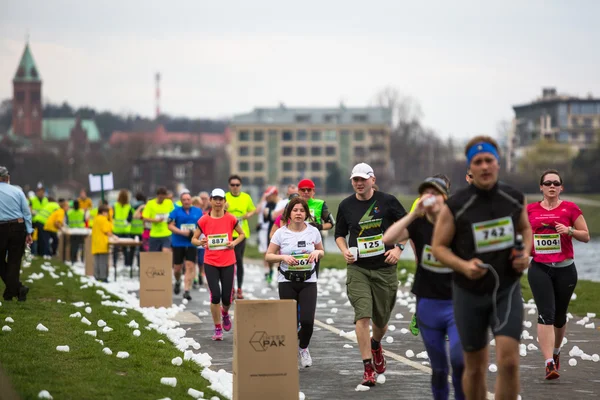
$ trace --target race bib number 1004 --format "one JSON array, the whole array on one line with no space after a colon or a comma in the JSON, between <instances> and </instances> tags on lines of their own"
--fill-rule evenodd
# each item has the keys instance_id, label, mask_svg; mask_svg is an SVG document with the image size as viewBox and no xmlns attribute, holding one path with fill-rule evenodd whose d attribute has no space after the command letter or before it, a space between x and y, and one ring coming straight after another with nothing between
<instances>
[{"instance_id":1,"label":"race bib number 1004","mask_svg":"<svg viewBox=\"0 0 600 400\"><path fill-rule=\"evenodd\" d=\"M472 224L472 228L474 237L476 252L479 253L483 253L510 248L514 246L514 229L511 217L497 218L499 219L490 220Z\"/></svg>"},{"instance_id":2,"label":"race bib number 1004","mask_svg":"<svg viewBox=\"0 0 600 400\"><path fill-rule=\"evenodd\" d=\"M534 246L536 254L557 254L562 252L560 234L556 233L557 234L534 234Z\"/></svg>"}]
</instances>

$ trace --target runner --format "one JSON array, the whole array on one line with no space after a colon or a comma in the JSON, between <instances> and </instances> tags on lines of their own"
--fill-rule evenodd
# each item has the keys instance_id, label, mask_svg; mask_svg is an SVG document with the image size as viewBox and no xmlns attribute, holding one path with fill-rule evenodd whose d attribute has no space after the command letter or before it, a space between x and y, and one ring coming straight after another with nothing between
<instances>
[{"instance_id":1,"label":"runner","mask_svg":"<svg viewBox=\"0 0 600 400\"><path fill-rule=\"evenodd\" d=\"M581 210L575 203L560 200L559 196L563 189L563 182L558 171L550 169L544 172L540 179L540 190L543 194L543 200L528 205L527 209L533 233L533 257L528 274L528 279L538 311L538 322L537 329L540 348L545 360L545 379L550 380L559 378L560 350L566 329L566 315L569 303L578 280L576 267L573 259L574 255L572 238L587 243L590 239L588 228Z\"/></svg>"},{"instance_id":2,"label":"runner","mask_svg":"<svg viewBox=\"0 0 600 400\"><path fill-rule=\"evenodd\" d=\"M488 331L490 326L496 342L496 358L498 369L496 381L495 396L500 399L516 399L519 392L519 343L522 330L523 310L519 278L528 265L529 250L531 246L531 229L527 216L524 194L498 181L499 163L498 146L494 139L486 136L477 136L469 141L465 150L468 165L473 176L473 183L450 197L436 222L433 239L433 255L440 263L453 269L453 292L454 316L464 353L465 369L462 382L465 396L470 399L485 399L488 355ZM519 250L522 243L525 250Z\"/></svg>"},{"instance_id":3,"label":"runner","mask_svg":"<svg viewBox=\"0 0 600 400\"><path fill-rule=\"evenodd\" d=\"M467 183L467 184L471 185L471 184L473 180L473 174L472 174L470 169L468 169L466 174L465 179Z\"/></svg>"},{"instance_id":4,"label":"runner","mask_svg":"<svg viewBox=\"0 0 600 400\"><path fill-rule=\"evenodd\" d=\"M304 179L298 183L298 189L301 197L306 201L309 207L312 219L311 225L317 228L320 232L332 229L335 223L333 217L329 211L325 201L314 198L315 192L315 185L313 181L309 179ZM317 260L315 268L317 279L319 272L319 261Z\"/></svg>"},{"instance_id":5,"label":"runner","mask_svg":"<svg viewBox=\"0 0 600 400\"><path fill-rule=\"evenodd\" d=\"M336 221L335 240L347 263L347 294L355 312L354 320L356 327L356 334L364 366L363 385L374 386L376 382L376 373L381 374L387 369L381 342L387 330L387 325L396 300L398 284L396 266L404 245L384 246L382 239L384 231L405 215L406 211L395 197L380 191L374 191L372 187L376 179L372 168L363 162L354 166L351 176L352 184L355 194L344 199L339 206ZM373 338L369 340L370 333L369 326L372 320ZM350 234L348 243L345 239Z\"/></svg>"},{"instance_id":6,"label":"runner","mask_svg":"<svg viewBox=\"0 0 600 400\"><path fill-rule=\"evenodd\" d=\"M192 241L193 245L206 247L205 256L205 272L211 298L211 312L215 326L213 340L223 340L222 330L230 331L232 325L228 310L233 300L233 289L235 274L235 267L236 257L234 248L246 238L237 218L224 210L225 200L225 191L217 188L212 191L210 198L212 208L209 214L202 216L197 223L198 229L195 230ZM239 236L234 239L232 234L235 230ZM221 326L221 316L224 322Z\"/></svg>"},{"instance_id":7,"label":"runner","mask_svg":"<svg viewBox=\"0 0 600 400\"><path fill-rule=\"evenodd\" d=\"M301 327L298 333L299 346L298 356L301 367L305 368L312 366L312 359L308 348L313 331L317 297L317 287L316 264L324 255L323 247L320 232L308 223L312 219L308 204L304 199L294 198L288 205L283 218L290 221L288 225L277 231L271 240L265 258L268 263L279 263L278 276L280 299L293 299L297 301L300 312L299 318Z\"/></svg>"},{"instance_id":8,"label":"runner","mask_svg":"<svg viewBox=\"0 0 600 400\"><path fill-rule=\"evenodd\" d=\"M452 269L444 267L431 254L431 242L434 225L448 195L450 183L436 176L426 179L419 187L419 200L414 210L390 227L385 233L383 239L385 244L391 245L400 241L405 241L410 238L416 248L417 266L412 292L417 296L417 318L423 340L431 363L432 371L431 383L434 400L449 399L448 372L448 355L452 366L452 379L456 399L464 399L461 382L464 365L461 347L457 329L454 321L452 299ZM449 341L449 352L446 351L446 334Z\"/></svg>"},{"instance_id":9,"label":"runner","mask_svg":"<svg viewBox=\"0 0 600 400\"><path fill-rule=\"evenodd\" d=\"M257 223L258 243L258 249L261 254L263 254L263 261L265 269L265 279L268 285L272 283L272 274L271 263L267 262L264 257L267 251L269 242L269 233L274 223L274 219L272 216L279 200L277 187L273 186L269 186L264 192L257 210L258 219Z\"/></svg>"},{"instance_id":10,"label":"runner","mask_svg":"<svg viewBox=\"0 0 600 400\"><path fill-rule=\"evenodd\" d=\"M35 232L37 232L37 240L34 247L32 245L32 251L34 255L44 256L44 247L42 243L43 238L43 227L49 215L44 218L41 212L46 206L48 202L48 199L45 195L45 190L42 186L36 187L35 196L30 198L31 210L33 216L32 221Z\"/></svg>"},{"instance_id":11,"label":"runner","mask_svg":"<svg viewBox=\"0 0 600 400\"><path fill-rule=\"evenodd\" d=\"M185 259L184 299L192 300L190 293L192 286L193 280L196 274L197 248L191 242L191 237L193 236L197 221L202 217L202 210L192 206L192 199L189 192L184 192L180 195L181 207L177 207L169 214L169 229L173 234L172 239L174 274L176 280L174 288L174 294L180 294L182 268Z\"/></svg>"},{"instance_id":12,"label":"runner","mask_svg":"<svg viewBox=\"0 0 600 400\"><path fill-rule=\"evenodd\" d=\"M280 215L275 218L273 225L269 234L269 238L270 240L278 229L287 224L282 222L283 214L287 206L287 204L282 211ZM299 197L299 193L292 193L289 197L288 202L295 198ZM275 215L278 212L274 212Z\"/></svg>"},{"instance_id":13,"label":"runner","mask_svg":"<svg viewBox=\"0 0 600 400\"><path fill-rule=\"evenodd\" d=\"M289 202L292 198L299 195L298 191L298 187L294 184L288 184L287 189L286 195L286 199L281 200L281 204L279 204L273 214L273 218L276 219L283 214L285 207Z\"/></svg>"},{"instance_id":14,"label":"runner","mask_svg":"<svg viewBox=\"0 0 600 400\"><path fill-rule=\"evenodd\" d=\"M419 330L416 313L415 312L412 316L410 324L409 329L414 336L419 336ZM450 188L450 179L446 175L442 174L438 174L433 176L433 178L438 178L443 179L447 188L449 194ZM417 266L419 264L418 253L416 249L413 241L411 241L411 246L415 255L415 262ZM411 206L410 213L414 211L419 203L420 199L420 196L415 200Z\"/></svg>"},{"instance_id":15,"label":"runner","mask_svg":"<svg viewBox=\"0 0 600 400\"><path fill-rule=\"evenodd\" d=\"M156 193L157 197L148 201L142 213L144 221L153 223L152 224L149 241L149 251L160 251L167 252L171 251L171 232L168 227L168 217L170 213L174 208L173 202L167 198L167 190L162 187L157 189Z\"/></svg>"},{"instance_id":16,"label":"runner","mask_svg":"<svg viewBox=\"0 0 600 400\"><path fill-rule=\"evenodd\" d=\"M226 201L228 206L227 211L235 216L241 224L245 237L235 249L237 273L237 287L236 298L243 299L242 287L244 274L244 267L243 260L246 242L245 239L250 237L250 232L248 220L257 211L251 198L248 194L241 191L242 181L238 175L231 175L228 179L230 190L226 195ZM233 239L237 238L238 234L237 231L233 233Z\"/></svg>"}]
</instances>

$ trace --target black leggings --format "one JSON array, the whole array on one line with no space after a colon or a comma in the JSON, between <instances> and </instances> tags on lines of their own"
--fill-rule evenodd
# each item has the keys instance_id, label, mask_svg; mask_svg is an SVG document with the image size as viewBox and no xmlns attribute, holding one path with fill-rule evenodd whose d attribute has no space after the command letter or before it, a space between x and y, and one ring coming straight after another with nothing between
<instances>
[{"instance_id":1,"label":"black leggings","mask_svg":"<svg viewBox=\"0 0 600 400\"><path fill-rule=\"evenodd\" d=\"M211 301L212 304L219 304L222 302L223 306L230 306L233 299L233 290L235 270L235 266L233 265L225 267L218 267L207 264L204 264L206 277L210 293Z\"/></svg>"},{"instance_id":2,"label":"black leggings","mask_svg":"<svg viewBox=\"0 0 600 400\"><path fill-rule=\"evenodd\" d=\"M73 264L79 260L77 258L78 252L81 248L82 254L82 260L84 257L84 236L78 235L71 235L70 238L70 260Z\"/></svg>"},{"instance_id":3,"label":"black leggings","mask_svg":"<svg viewBox=\"0 0 600 400\"><path fill-rule=\"evenodd\" d=\"M566 267L550 267L532 260L531 265L528 271L528 279L538 311L538 323L545 325L553 325L557 328L561 328L565 325L568 306L578 280L577 271L574 263Z\"/></svg>"},{"instance_id":4,"label":"black leggings","mask_svg":"<svg viewBox=\"0 0 600 400\"><path fill-rule=\"evenodd\" d=\"M244 268L243 259L245 250L246 240L245 238L244 240L237 244L234 249L235 254L236 258L237 272L237 287L241 289L244 275Z\"/></svg>"},{"instance_id":5,"label":"black leggings","mask_svg":"<svg viewBox=\"0 0 600 400\"><path fill-rule=\"evenodd\" d=\"M279 293L280 299L293 299L298 302L299 310L299 320L301 325L301 329L298 333L299 347L303 349L307 348L313 333L315 315L317 299L317 282L279 282Z\"/></svg>"}]
</instances>

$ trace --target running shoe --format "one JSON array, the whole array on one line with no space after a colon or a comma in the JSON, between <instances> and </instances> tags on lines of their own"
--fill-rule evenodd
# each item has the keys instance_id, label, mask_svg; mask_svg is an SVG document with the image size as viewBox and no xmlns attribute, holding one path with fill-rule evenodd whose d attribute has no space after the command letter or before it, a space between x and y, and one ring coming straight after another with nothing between
<instances>
[{"instance_id":1,"label":"running shoe","mask_svg":"<svg viewBox=\"0 0 600 400\"><path fill-rule=\"evenodd\" d=\"M372 356L373 356L373 360L374 368L377 374L382 374L385 372L386 368L386 362L385 358L383 354L383 350L381 344L380 344L378 349L376 350L371 350Z\"/></svg>"},{"instance_id":2,"label":"running shoe","mask_svg":"<svg viewBox=\"0 0 600 400\"><path fill-rule=\"evenodd\" d=\"M370 363L364 365L364 372L363 379L361 383L362 385L372 387L376 385L376 374L372 364Z\"/></svg>"},{"instance_id":3,"label":"running shoe","mask_svg":"<svg viewBox=\"0 0 600 400\"><path fill-rule=\"evenodd\" d=\"M413 314L409 327L409 328L411 332L414 336L418 336L419 334L419 330L417 322L416 314Z\"/></svg>"},{"instance_id":4,"label":"running shoe","mask_svg":"<svg viewBox=\"0 0 600 400\"><path fill-rule=\"evenodd\" d=\"M179 280L177 280L174 285L174 294L177 295L180 293L181 289L181 281Z\"/></svg>"},{"instance_id":5,"label":"running shoe","mask_svg":"<svg viewBox=\"0 0 600 400\"><path fill-rule=\"evenodd\" d=\"M183 298L189 300L187 301L192 300L192 298L189 291L185 290L187 291L184 291Z\"/></svg>"},{"instance_id":6,"label":"running shoe","mask_svg":"<svg viewBox=\"0 0 600 400\"><path fill-rule=\"evenodd\" d=\"M198 280L196 277L193 282L192 290L193 289L198 289Z\"/></svg>"},{"instance_id":7,"label":"running shoe","mask_svg":"<svg viewBox=\"0 0 600 400\"><path fill-rule=\"evenodd\" d=\"M243 295L242 290L241 288L238 288L236 294L236 299L244 299Z\"/></svg>"},{"instance_id":8,"label":"running shoe","mask_svg":"<svg viewBox=\"0 0 600 400\"><path fill-rule=\"evenodd\" d=\"M231 330L232 326L231 318L230 317L229 313L225 313L227 314L222 314L223 322L223 329L228 332Z\"/></svg>"},{"instance_id":9,"label":"running shoe","mask_svg":"<svg viewBox=\"0 0 600 400\"><path fill-rule=\"evenodd\" d=\"M312 366L312 359L309 352L308 348L304 349L299 348L298 353L300 364L302 368L307 368L311 366Z\"/></svg>"},{"instance_id":10,"label":"running shoe","mask_svg":"<svg viewBox=\"0 0 600 400\"><path fill-rule=\"evenodd\" d=\"M223 336L222 329L220 328L215 328L214 335L213 333L212 340L215 341L221 341L223 340Z\"/></svg>"},{"instance_id":11,"label":"running shoe","mask_svg":"<svg viewBox=\"0 0 600 400\"><path fill-rule=\"evenodd\" d=\"M551 380L559 378L560 376L558 372L555 367L554 362L548 362L546 366L546 372L545 379L547 380Z\"/></svg>"},{"instance_id":12,"label":"running shoe","mask_svg":"<svg viewBox=\"0 0 600 400\"><path fill-rule=\"evenodd\" d=\"M560 367L560 352L557 354L553 354L553 359L555 367L556 370L558 371Z\"/></svg>"}]
</instances>

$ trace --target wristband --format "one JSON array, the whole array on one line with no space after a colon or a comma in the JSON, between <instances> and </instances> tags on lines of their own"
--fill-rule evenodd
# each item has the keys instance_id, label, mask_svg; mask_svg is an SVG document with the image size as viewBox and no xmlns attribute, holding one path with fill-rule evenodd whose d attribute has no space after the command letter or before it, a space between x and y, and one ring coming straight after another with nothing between
<instances>
[{"instance_id":1,"label":"wristband","mask_svg":"<svg viewBox=\"0 0 600 400\"><path fill-rule=\"evenodd\" d=\"M572 226L568 228L568 234L569 236L573 236L574 232L574 228Z\"/></svg>"}]
</instances>

